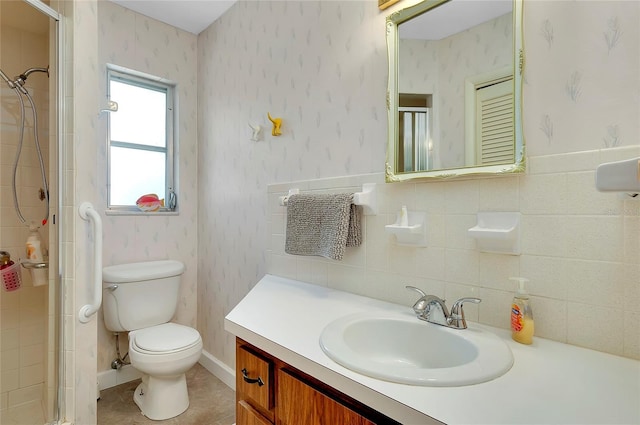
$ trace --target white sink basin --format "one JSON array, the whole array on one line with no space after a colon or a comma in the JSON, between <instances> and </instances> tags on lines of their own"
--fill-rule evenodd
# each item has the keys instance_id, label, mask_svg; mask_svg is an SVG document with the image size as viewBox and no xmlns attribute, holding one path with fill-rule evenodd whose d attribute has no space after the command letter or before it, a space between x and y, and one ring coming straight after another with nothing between
<instances>
[{"instance_id":1,"label":"white sink basin","mask_svg":"<svg viewBox=\"0 0 640 425\"><path fill-rule=\"evenodd\" d=\"M452 329L422 321L412 315L363 313L344 317L330 323L323 331L320 338L321 348L332 360L353 371L379 379L400 383L425 386L461 386L485 382L496 378L507 372L513 364L513 357L510 348L495 334L472 326L463 330Z\"/></svg>"}]
</instances>

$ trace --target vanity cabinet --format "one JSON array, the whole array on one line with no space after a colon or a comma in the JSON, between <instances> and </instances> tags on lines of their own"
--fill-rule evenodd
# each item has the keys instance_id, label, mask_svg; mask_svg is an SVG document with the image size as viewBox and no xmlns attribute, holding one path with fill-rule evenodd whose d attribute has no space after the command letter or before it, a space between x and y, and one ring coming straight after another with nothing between
<instances>
[{"instance_id":1,"label":"vanity cabinet","mask_svg":"<svg viewBox=\"0 0 640 425\"><path fill-rule=\"evenodd\" d=\"M289 365L237 337L236 352L236 425L399 425L399 423L370 408Z\"/></svg>"}]
</instances>

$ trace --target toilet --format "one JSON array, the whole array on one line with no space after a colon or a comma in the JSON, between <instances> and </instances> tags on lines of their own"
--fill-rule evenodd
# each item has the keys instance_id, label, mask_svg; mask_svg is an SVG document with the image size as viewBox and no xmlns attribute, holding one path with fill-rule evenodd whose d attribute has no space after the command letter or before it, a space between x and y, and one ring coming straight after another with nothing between
<instances>
[{"instance_id":1,"label":"toilet","mask_svg":"<svg viewBox=\"0 0 640 425\"><path fill-rule=\"evenodd\" d=\"M189 401L185 374L200 358L203 346L201 337L197 330L190 327L170 322L176 310L179 297L180 278L184 270L183 262L170 260L113 265L103 268L103 301L104 319L106 328L114 332L129 331L129 354L131 365L143 374L142 381L135 390L134 401L146 417L153 420L162 420L174 417L184 412L189 407Z\"/></svg>"}]
</instances>

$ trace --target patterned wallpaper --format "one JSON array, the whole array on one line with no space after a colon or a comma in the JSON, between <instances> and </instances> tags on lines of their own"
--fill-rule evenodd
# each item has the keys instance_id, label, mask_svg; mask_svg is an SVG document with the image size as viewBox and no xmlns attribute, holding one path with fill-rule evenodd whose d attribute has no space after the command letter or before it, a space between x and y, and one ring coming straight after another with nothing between
<instances>
[{"instance_id":1,"label":"patterned wallpaper","mask_svg":"<svg viewBox=\"0 0 640 425\"><path fill-rule=\"evenodd\" d=\"M524 122L528 137L528 154L533 156L636 144L640 142L640 122L638 77L640 69L640 32L638 2L614 1L540 2L531 0L525 6L525 48L527 53Z\"/></svg>"},{"instance_id":2,"label":"patterned wallpaper","mask_svg":"<svg viewBox=\"0 0 640 425\"><path fill-rule=\"evenodd\" d=\"M267 270L265 248L271 245L271 227L266 190L267 184L297 180L314 186L314 179L383 171L386 141L385 97L387 69L384 21L386 14L410 4L402 2L381 14L373 2L240 2L235 5L218 21L198 36L198 90L199 168L198 323L205 336L205 349L229 365L235 364L233 338L223 330L223 318ZM529 156L586 151L610 146L637 145L639 133L638 29L640 2L570 2L532 1L526 3L524 24L527 68L524 96L525 137ZM266 112L284 118L283 136L273 138L268 130L261 141L252 143L249 122L266 125ZM553 205L561 204L568 193L553 191L553 182L539 190L552 190L553 206L546 201L531 207L546 216L531 223L542 232L554 217ZM448 194L459 208L465 209L467 191L460 185L448 185ZM485 199L505 199L505 186L497 181L482 192ZM580 221L574 228L578 233L599 223L600 218ZM408 186L396 183L387 189L394 196L401 196ZM579 187L592 188L592 181L586 176ZM580 338L587 341L594 335L586 328ZM606 291L605 286L596 282L596 291ZM436 191L443 187L438 183L430 185ZM529 203L539 199L533 191Z\"/></svg>"},{"instance_id":3,"label":"patterned wallpaper","mask_svg":"<svg viewBox=\"0 0 640 425\"><path fill-rule=\"evenodd\" d=\"M106 63L113 64L165 78L177 83L177 102L179 106L178 129L178 147L179 215L138 216L103 215L104 237L103 264L107 265L159 259L175 259L185 263L186 270L182 277L179 303L175 318L178 323L196 327L197 245L197 213L196 172L197 168L196 123L196 36L139 14L108 1L98 1L99 86L103 94L99 99L105 99L106 81ZM96 144L99 157L96 177L99 196L97 207L102 213L106 208L106 117L103 113L98 120L99 139ZM115 341L112 333L104 327L101 311L98 328L98 371L110 370L110 363L115 357Z\"/></svg>"},{"instance_id":4,"label":"patterned wallpaper","mask_svg":"<svg viewBox=\"0 0 640 425\"><path fill-rule=\"evenodd\" d=\"M265 272L267 205L266 185L272 182L356 174L382 169L385 155L386 113L385 99L387 70L384 15L379 12L374 2L250 2L241 1L198 37L198 81L200 96L198 102L199 150L198 154L199 214L198 322L205 335L204 348L230 366L234 364L233 338L223 330L223 318ZM283 118L282 137L272 137L266 113ZM265 127L262 141L252 142L249 122Z\"/></svg>"}]
</instances>

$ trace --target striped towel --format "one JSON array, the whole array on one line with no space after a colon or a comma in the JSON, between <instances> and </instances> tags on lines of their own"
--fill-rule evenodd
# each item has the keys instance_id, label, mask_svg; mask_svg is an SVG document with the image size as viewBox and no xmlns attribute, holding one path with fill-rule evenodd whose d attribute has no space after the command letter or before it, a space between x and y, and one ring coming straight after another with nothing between
<instances>
[{"instance_id":1,"label":"striped towel","mask_svg":"<svg viewBox=\"0 0 640 425\"><path fill-rule=\"evenodd\" d=\"M353 193L340 194L292 195L288 198L287 208L287 219L285 253L296 255L319 256L335 260L342 260L346 246L360 246L362 240L361 221L361 208L353 204Z\"/></svg>"}]
</instances>

